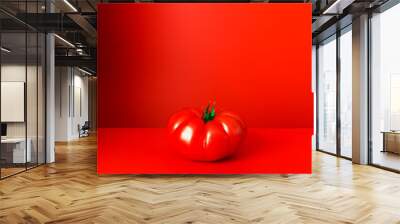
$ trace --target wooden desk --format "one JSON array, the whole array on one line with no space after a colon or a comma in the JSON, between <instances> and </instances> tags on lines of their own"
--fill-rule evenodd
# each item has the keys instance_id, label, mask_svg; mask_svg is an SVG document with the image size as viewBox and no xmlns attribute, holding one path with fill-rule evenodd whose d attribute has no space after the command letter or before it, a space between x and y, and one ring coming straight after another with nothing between
<instances>
[{"instance_id":1,"label":"wooden desk","mask_svg":"<svg viewBox=\"0 0 400 224\"><path fill-rule=\"evenodd\" d=\"M382 152L390 152L398 154L400 154L400 132L398 131L388 131L384 132L380 132L383 133L383 148Z\"/></svg>"}]
</instances>

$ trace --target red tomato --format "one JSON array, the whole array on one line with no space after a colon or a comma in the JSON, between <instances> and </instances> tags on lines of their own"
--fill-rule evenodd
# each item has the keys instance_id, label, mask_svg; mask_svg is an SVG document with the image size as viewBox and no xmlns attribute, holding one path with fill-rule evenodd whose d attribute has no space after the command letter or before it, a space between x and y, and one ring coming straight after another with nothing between
<instances>
[{"instance_id":1,"label":"red tomato","mask_svg":"<svg viewBox=\"0 0 400 224\"><path fill-rule=\"evenodd\" d=\"M214 107L213 106L210 112L208 106L207 109L203 112L197 109L185 109L173 115L170 119L168 125L168 129L170 140L172 147L180 152L184 156L189 159L199 161L216 161L227 157L235 153L240 144L243 140L246 132L245 124L240 117L230 112L215 112Z\"/></svg>"}]
</instances>

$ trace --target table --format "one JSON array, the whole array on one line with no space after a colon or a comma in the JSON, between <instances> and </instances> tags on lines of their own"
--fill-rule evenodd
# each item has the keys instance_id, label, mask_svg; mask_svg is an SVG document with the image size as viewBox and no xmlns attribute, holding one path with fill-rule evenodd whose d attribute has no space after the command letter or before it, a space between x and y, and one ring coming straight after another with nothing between
<instances>
[{"instance_id":1,"label":"table","mask_svg":"<svg viewBox=\"0 0 400 224\"><path fill-rule=\"evenodd\" d=\"M400 154L400 131L384 131L380 133L383 133L383 148L382 152L390 152Z\"/></svg>"},{"instance_id":2,"label":"table","mask_svg":"<svg viewBox=\"0 0 400 224\"><path fill-rule=\"evenodd\" d=\"M19 164L29 162L31 162L31 156L32 158L31 149L32 142L30 138L24 139L26 138L7 138L5 139L1 139L1 156L4 161L5 159L5 163ZM25 146L26 142L28 143L26 149L26 153L25 150Z\"/></svg>"}]
</instances>

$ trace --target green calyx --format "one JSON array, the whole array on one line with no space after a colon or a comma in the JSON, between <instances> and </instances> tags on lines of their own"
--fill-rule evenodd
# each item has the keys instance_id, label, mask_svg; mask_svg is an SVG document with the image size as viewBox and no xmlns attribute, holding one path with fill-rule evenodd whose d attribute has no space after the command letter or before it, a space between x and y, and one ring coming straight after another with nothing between
<instances>
[{"instance_id":1,"label":"green calyx","mask_svg":"<svg viewBox=\"0 0 400 224\"><path fill-rule=\"evenodd\" d=\"M215 101L213 104L209 103L208 104L203 113L203 120L206 124L209 121L213 120L215 116Z\"/></svg>"}]
</instances>

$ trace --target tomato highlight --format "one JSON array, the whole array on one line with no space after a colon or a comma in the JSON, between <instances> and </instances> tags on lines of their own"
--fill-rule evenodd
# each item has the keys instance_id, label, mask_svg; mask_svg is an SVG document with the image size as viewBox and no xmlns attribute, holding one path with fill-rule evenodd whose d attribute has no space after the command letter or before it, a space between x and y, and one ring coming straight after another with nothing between
<instances>
[{"instance_id":1,"label":"tomato highlight","mask_svg":"<svg viewBox=\"0 0 400 224\"><path fill-rule=\"evenodd\" d=\"M170 144L172 148L188 159L196 161L217 161L233 155L237 150L245 138L246 130L246 126L242 119L239 116L232 112L224 111L216 111L215 102L211 106L210 102L203 111L198 109L192 108L182 110L171 116L167 126Z\"/></svg>"}]
</instances>

